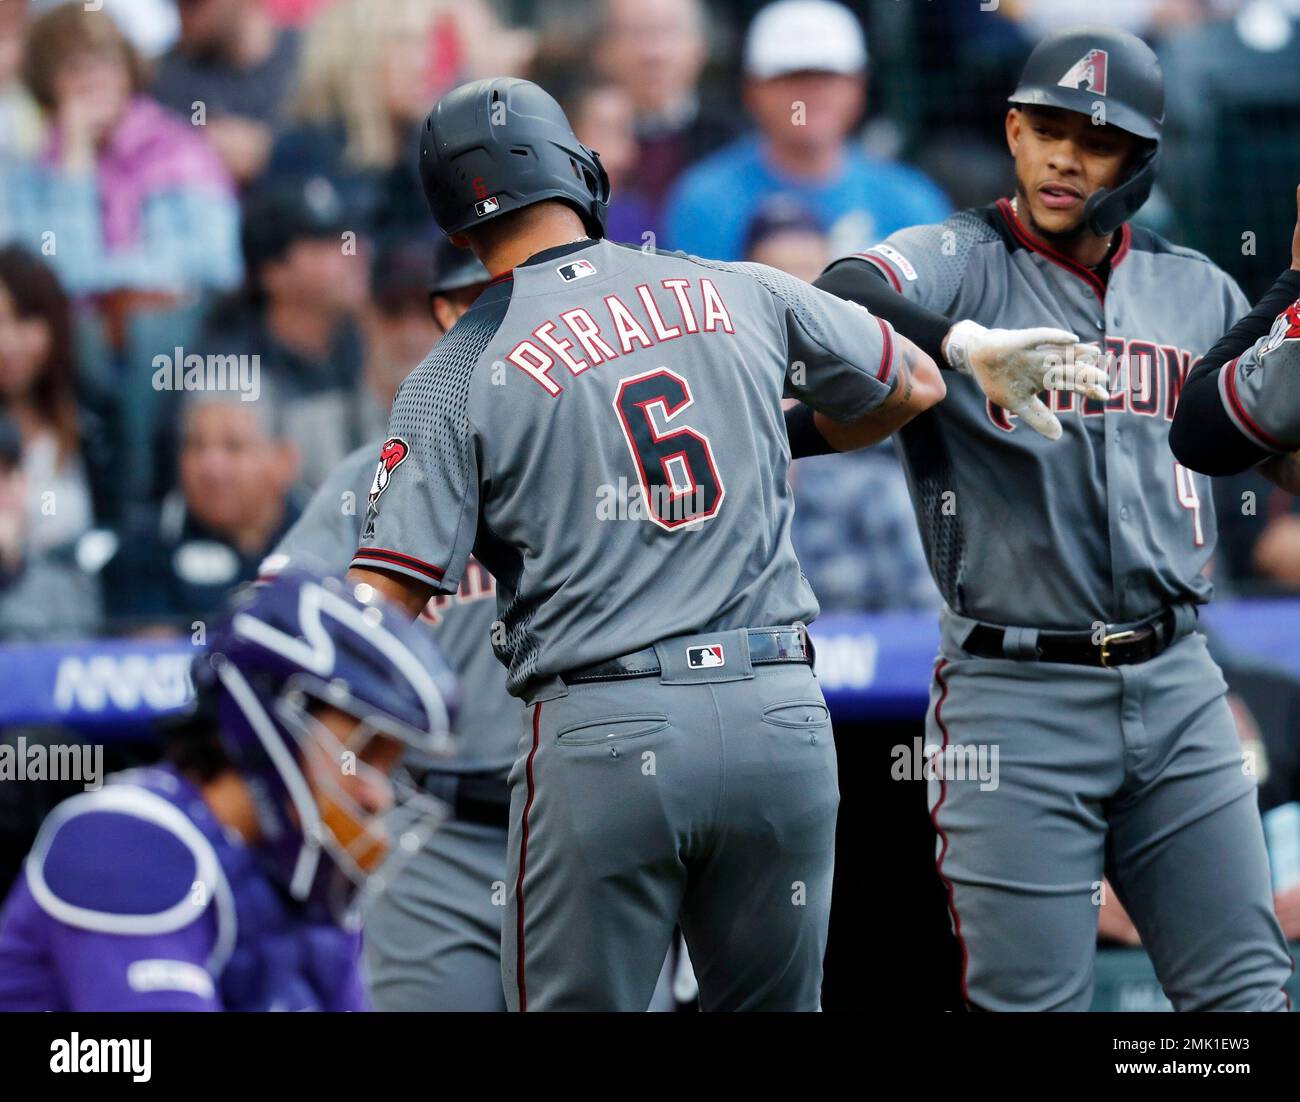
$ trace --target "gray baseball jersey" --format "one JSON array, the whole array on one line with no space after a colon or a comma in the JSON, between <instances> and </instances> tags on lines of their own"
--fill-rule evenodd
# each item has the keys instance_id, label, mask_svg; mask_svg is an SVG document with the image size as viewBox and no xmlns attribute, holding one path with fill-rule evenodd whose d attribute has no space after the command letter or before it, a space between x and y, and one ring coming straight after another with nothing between
<instances>
[{"instance_id":1,"label":"gray baseball jersey","mask_svg":"<svg viewBox=\"0 0 1300 1102\"><path fill-rule=\"evenodd\" d=\"M904 297L946 315L1004 328L1058 326L1100 345L1113 359L1111 398L1105 403L1053 391L1049 402L1064 426L1063 440L1050 442L989 402L970 378L950 377L946 400L906 426L899 437L932 573L948 605L957 613L989 622L1059 630L1086 629L1094 622L1123 623L1143 618L1171 603L1208 600L1212 586L1202 574L1216 539L1209 479L1178 466L1168 448L1168 432L1184 379L1192 366L1250 306L1233 280L1199 253L1172 245L1146 230L1125 225L1111 258L1108 282L1032 238L1005 199L983 209L961 212L941 224L902 230L867 252L840 262L874 265Z\"/></svg>"},{"instance_id":2,"label":"gray baseball jersey","mask_svg":"<svg viewBox=\"0 0 1300 1102\"><path fill-rule=\"evenodd\" d=\"M1272 452L1289 452L1300 448L1300 300L1278 316L1270 332L1242 355L1228 364L1219 374L1219 392L1226 412L1235 425L1250 441Z\"/></svg>"},{"instance_id":3,"label":"gray baseball jersey","mask_svg":"<svg viewBox=\"0 0 1300 1102\"><path fill-rule=\"evenodd\" d=\"M1207 653L1191 603L1208 600L1210 585L1201 574L1216 539L1208 481L1177 465L1167 443L1170 425L1188 370L1249 307L1235 283L1205 258L1129 225L1120 230L1104 279L1034 239L1005 201L934 226L905 230L861 256L907 297L949 316L1001 327L1055 326L1099 342L1114 357L1109 401L1051 394L1065 435L1049 442L989 403L969 378L952 379L944 402L906 426L902 448L933 573L947 602L927 721L927 744L939 749L928 783L938 869L961 954L963 995L970 1004L989 1010L1083 1009L1089 1006L1102 879L1107 877L1137 925L1167 994L1179 1009L1282 1009L1290 962L1273 907L1252 778L1241 775L1240 748L1220 673ZM1175 605L1175 645L1146 662L1111 669L1034 661L1028 635L1035 629L1081 630L1139 619ZM984 658L965 650L979 619L1017 627L1007 658ZM962 755L991 769L967 771Z\"/></svg>"},{"instance_id":4,"label":"gray baseball jersey","mask_svg":"<svg viewBox=\"0 0 1300 1102\"><path fill-rule=\"evenodd\" d=\"M717 263L674 254L649 254L603 241L584 241L546 251L492 284L401 387L369 500L368 520L352 565L404 573L446 593L461 585L471 550L495 575L505 637L496 647L515 695L558 674L687 633L812 620L818 607L789 542L792 505L781 397L789 394L840 421L859 417L884 402L896 380L893 330L864 310L762 265Z\"/></svg>"},{"instance_id":5,"label":"gray baseball jersey","mask_svg":"<svg viewBox=\"0 0 1300 1102\"><path fill-rule=\"evenodd\" d=\"M461 679L462 699L456 725L461 749L454 761L438 765L441 770L465 773L496 772L504 778L515 758L521 705L506 693L504 673L490 646L496 614L495 585L491 575L475 560L468 561L457 593L432 597L421 615ZM263 573L277 572L292 564L327 573L338 573L346 568L361 529L367 496L374 477L379 441L354 451L332 472L312 498L304 512L263 565Z\"/></svg>"}]
</instances>

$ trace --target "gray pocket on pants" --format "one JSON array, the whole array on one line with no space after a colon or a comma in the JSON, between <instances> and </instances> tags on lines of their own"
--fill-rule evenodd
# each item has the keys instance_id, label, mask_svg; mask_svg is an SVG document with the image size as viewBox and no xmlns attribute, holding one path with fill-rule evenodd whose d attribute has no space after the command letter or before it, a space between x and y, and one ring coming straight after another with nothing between
<instances>
[{"instance_id":1,"label":"gray pocket on pants","mask_svg":"<svg viewBox=\"0 0 1300 1102\"><path fill-rule=\"evenodd\" d=\"M830 721L828 708L823 701L811 699L796 700L776 702L767 706L763 713L763 720L773 725L796 730L809 730L828 725Z\"/></svg>"},{"instance_id":2,"label":"gray pocket on pants","mask_svg":"<svg viewBox=\"0 0 1300 1102\"><path fill-rule=\"evenodd\" d=\"M607 743L642 737L664 730L669 726L668 717L662 714L641 713L609 716L584 720L562 726L554 737L558 745L580 746Z\"/></svg>"}]
</instances>

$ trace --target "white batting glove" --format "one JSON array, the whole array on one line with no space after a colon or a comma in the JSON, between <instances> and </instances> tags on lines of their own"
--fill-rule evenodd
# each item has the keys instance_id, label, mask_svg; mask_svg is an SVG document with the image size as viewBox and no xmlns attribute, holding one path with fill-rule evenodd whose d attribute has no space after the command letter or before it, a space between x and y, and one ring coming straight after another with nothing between
<instances>
[{"instance_id":1,"label":"white batting glove","mask_svg":"<svg viewBox=\"0 0 1300 1102\"><path fill-rule=\"evenodd\" d=\"M1108 374L1097 365L1099 349L1081 344L1075 334L1054 328L990 329L967 319L956 324L948 334L945 352L948 363L959 372L972 376L989 400L1020 417L1024 423L1052 441L1061 438L1062 424L1037 396L1043 390L1073 391L1103 401L1109 397Z\"/></svg>"}]
</instances>

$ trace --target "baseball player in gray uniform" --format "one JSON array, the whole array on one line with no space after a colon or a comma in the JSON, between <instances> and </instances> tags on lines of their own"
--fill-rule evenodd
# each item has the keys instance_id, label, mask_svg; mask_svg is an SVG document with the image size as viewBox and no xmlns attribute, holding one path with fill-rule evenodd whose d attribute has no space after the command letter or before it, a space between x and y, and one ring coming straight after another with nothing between
<instances>
[{"instance_id":1,"label":"baseball player in gray uniform","mask_svg":"<svg viewBox=\"0 0 1300 1102\"><path fill-rule=\"evenodd\" d=\"M463 709L457 720L458 755L453 761L411 763L420 786L444 802L451 814L415 856L404 862L367 909L365 946L368 980L376 1010L502 1011L506 1008L500 982L499 944L502 919L509 792L506 783L518 738L520 704L505 691L505 672L491 651L490 638L496 617L495 586L485 568L471 560L456 594L434 597L420 615L445 650L464 687ZM378 442L354 451L323 483L301 516L264 565L263 573L274 573L293 563L333 574L346 569L357 542L378 453ZM390 828L395 837L402 835L401 810ZM359 500L360 513L349 507Z\"/></svg>"},{"instance_id":2,"label":"baseball player in gray uniform","mask_svg":"<svg viewBox=\"0 0 1300 1102\"><path fill-rule=\"evenodd\" d=\"M431 592L455 591L471 551L497 578L501 635L494 642L511 691L528 705L511 781L508 899L501 962L508 1004L523 1009L645 1009L676 924L685 933L704 1009L817 1009L828 915L838 792L832 734L803 628L818 609L790 546L789 446L781 395L797 395L815 409L799 430L838 450L869 446L944 396L934 362L868 312L766 267L649 253L603 241L609 182L596 155L577 141L556 101L529 81L479 81L452 91L432 111L421 138L421 172L433 214L455 243L469 243L495 279L400 389L351 575L391 594L415 614ZM1072 333L1039 330L971 338L967 345L986 385L1018 404L1040 389L1050 357L1076 347Z\"/></svg>"},{"instance_id":3,"label":"baseball player in gray uniform","mask_svg":"<svg viewBox=\"0 0 1300 1102\"><path fill-rule=\"evenodd\" d=\"M930 790L938 863L962 960L962 993L969 1006L985 1010L1078 1010L1088 1008L1104 874L1135 922L1165 991L1177 1009L1282 1010L1291 964L1274 912L1254 780L1245 770L1221 675L1196 628L1198 607L1212 592L1203 572L1216 540L1208 483L1174 461L1168 435L1188 369L1248 307L1235 283L1203 256L1127 224L1153 186L1163 116L1163 84L1157 60L1140 40L1108 29L1082 28L1051 36L1032 53L1005 124L1018 178L1016 198L897 233L865 254L835 263L817 284L866 304L936 353L955 316L989 324L1052 324L1092 334L1113 360L1111 392L1104 401L1052 393L1052 415L1064 424L1061 443L1052 447L958 376L944 403L907 425L900 442L931 568L946 603L926 731L937 752ZM994 782L965 778L993 760Z\"/></svg>"},{"instance_id":4,"label":"baseball player in gray uniform","mask_svg":"<svg viewBox=\"0 0 1300 1102\"><path fill-rule=\"evenodd\" d=\"M597 156L578 143L557 103L533 83L503 78L461 86L438 102L421 135L421 172L435 217L456 244L465 239L496 278L398 392L351 577L391 594L415 615L431 594L458 591L471 552L496 576L508 689L528 705L512 772L507 913L501 950L505 993L512 1009L646 1009L677 923L681 921L706 1009L817 1009L828 916L838 789L830 724L801 628L818 609L791 549L783 391L801 396L825 415L823 431L840 447L866 446L943 396L937 368L868 312L768 269L646 254L602 240L609 184Z\"/></svg>"},{"instance_id":5,"label":"baseball player in gray uniform","mask_svg":"<svg viewBox=\"0 0 1300 1102\"><path fill-rule=\"evenodd\" d=\"M396 860L385 871L385 889L374 894L365 914L365 954L368 988L377 1011L505 1011L499 950L507 879L508 772L515 759L522 705L506 691L506 671L495 655L490 642L497 623L495 580L471 557L456 595L435 595L420 614L458 674L463 693L454 731L460 750L455 760L407 761L422 789L441 800L451 813L414 856ZM383 442L377 440L349 455L315 493L301 516L262 567L264 575L307 563L322 573L337 573L348 567L364 520L353 505L367 500ZM675 1010L672 982L677 968L686 966L670 953L648 1008L654 1010ZM399 806L388 828L399 838L410 810Z\"/></svg>"},{"instance_id":6,"label":"baseball player in gray uniform","mask_svg":"<svg viewBox=\"0 0 1300 1102\"><path fill-rule=\"evenodd\" d=\"M464 694L455 729L460 751L453 761L409 763L421 787L442 801L451 814L416 855L397 864L367 910L365 946L368 981L375 1009L409 1011L505 1011L499 960L509 796L505 778L516 754L520 706L505 690L505 672L491 650L490 637L496 617L495 582L482 565L470 560L457 593L433 597L420 614L460 676ZM294 564L328 574L345 571L357 543L380 449L378 440L354 451L325 479L295 524L261 566L261 575L275 574ZM446 245L434 250L429 308L437 327L450 329L491 278L475 257ZM400 837L403 810L389 828Z\"/></svg>"},{"instance_id":7,"label":"baseball player in gray uniform","mask_svg":"<svg viewBox=\"0 0 1300 1102\"><path fill-rule=\"evenodd\" d=\"M1235 325L1190 373L1170 433L1170 446L1179 461L1189 468L1211 475L1232 475L1254 467L1288 492L1300 493L1300 194L1297 188L1297 221L1292 240L1292 263L1250 313Z\"/></svg>"}]
</instances>

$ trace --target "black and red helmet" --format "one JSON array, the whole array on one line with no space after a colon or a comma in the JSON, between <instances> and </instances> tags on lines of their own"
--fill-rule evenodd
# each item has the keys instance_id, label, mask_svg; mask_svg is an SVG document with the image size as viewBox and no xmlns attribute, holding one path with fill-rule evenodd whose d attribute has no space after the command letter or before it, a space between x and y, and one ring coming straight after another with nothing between
<instances>
[{"instance_id":1,"label":"black and red helmet","mask_svg":"<svg viewBox=\"0 0 1300 1102\"><path fill-rule=\"evenodd\" d=\"M1139 37L1107 27L1081 26L1049 35L1033 50L1010 102L1016 105L1050 107L1086 114L1141 138L1147 144L1125 183L1114 189L1103 189L1089 198L1084 216L1093 232L1106 237L1136 213L1148 198L1156 180L1165 112L1164 76L1155 54Z\"/></svg>"},{"instance_id":2,"label":"black and red helmet","mask_svg":"<svg viewBox=\"0 0 1300 1102\"><path fill-rule=\"evenodd\" d=\"M442 96L426 120L420 134L420 175L433 217L448 235L471 229L503 214L549 199L565 201L580 214L591 237L604 237L611 183L596 153L579 142L558 102L537 84L517 78L491 78L462 85Z\"/></svg>"}]
</instances>

